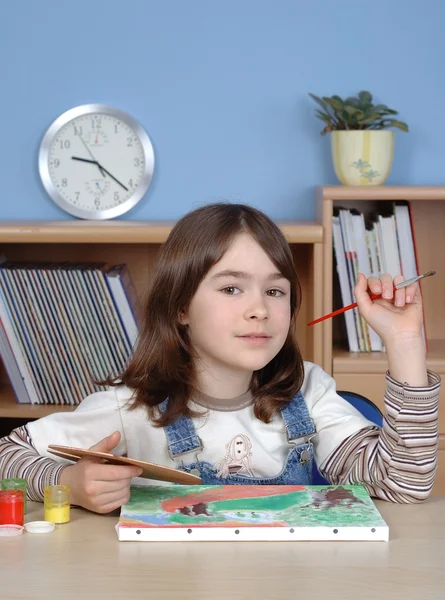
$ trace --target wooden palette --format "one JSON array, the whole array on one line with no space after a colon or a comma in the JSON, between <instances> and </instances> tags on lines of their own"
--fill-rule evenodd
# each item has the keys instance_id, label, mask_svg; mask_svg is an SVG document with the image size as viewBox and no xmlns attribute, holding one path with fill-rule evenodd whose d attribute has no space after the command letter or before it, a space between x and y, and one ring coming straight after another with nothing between
<instances>
[{"instance_id":1,"label":"wooden palette","mask_svg":"<svg viewBox=\"0 0 445 600\"><path fill-rule=\"evenodd\" d=\"M136 466L142 468L143 472L140 477L173 483L193 485L200 485L202 481L200 477L172 468L144 461L112 454L74 447L54 445L48 445L48 452L62 458L76 462L84 457L101 459L107 464Z\"/></svg>"}]
</instances>

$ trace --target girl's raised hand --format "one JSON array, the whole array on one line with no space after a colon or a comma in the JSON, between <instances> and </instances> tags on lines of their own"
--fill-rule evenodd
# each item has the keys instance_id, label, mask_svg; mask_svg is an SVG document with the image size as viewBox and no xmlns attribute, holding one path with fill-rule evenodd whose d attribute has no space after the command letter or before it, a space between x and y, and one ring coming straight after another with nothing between
<instances>
[{"instance_id":1,"label":"girl's raised hand","mask_svg":"<svg viewBox=\"0 0 445 600\"><path fill-rule=\"evenodd\" d=\"M360 273L354 290L359 312L369 325L381 338L386 347L399 342L405 343L412 339L419 339L422 335L423 313L422 298L418 282L394 291L394 285L404 281L402 275L394 278L388 274L383 274L380 278L374 277L367 278ZM371 301L370 294L383 294L380 298Z\"/></svg>"}]
</instances>

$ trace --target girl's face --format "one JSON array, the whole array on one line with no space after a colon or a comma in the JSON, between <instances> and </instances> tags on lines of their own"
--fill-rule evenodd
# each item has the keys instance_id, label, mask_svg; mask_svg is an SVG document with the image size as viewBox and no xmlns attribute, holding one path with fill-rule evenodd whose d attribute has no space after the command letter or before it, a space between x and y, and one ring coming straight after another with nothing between
<instances>
[{"instance_id":1,"label":"girl's face","mask_svg":"<svg viewBox=\"0 0 445 600\"><path fill-rule=\"evenodd\" d=\"M220 261L212 267L200 284L191 302L188 310L183 316L182 323L188 325L190 340L203 368L218 378L225 374L245 372L250 374L262 368L272 360L281 349L286 339L290 325L290 283L279 272L266 253L249 234L239 234Z\"/></svg>"}]
</instances>

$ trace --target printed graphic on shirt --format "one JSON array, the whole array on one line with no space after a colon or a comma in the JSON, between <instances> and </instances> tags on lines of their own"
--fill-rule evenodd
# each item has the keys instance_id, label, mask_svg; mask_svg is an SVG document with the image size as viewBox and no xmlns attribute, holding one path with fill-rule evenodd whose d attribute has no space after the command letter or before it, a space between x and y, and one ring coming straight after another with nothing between
<instances>
[{"instance_id":1,"label":"printed graphic on shirt","mask_svg":"<svg viewBox=\"0 0 445 600\"><path fill-rule=\"evenodd\" d=\"M254 475L251 464L252 450L252 443L248 436L243 434L239 434L226 445L226 452L224 458L217 462L215 466L217 470L217 477L224 478L231 474L239 474L254 477Z\"/></svg>"}]
</instances>

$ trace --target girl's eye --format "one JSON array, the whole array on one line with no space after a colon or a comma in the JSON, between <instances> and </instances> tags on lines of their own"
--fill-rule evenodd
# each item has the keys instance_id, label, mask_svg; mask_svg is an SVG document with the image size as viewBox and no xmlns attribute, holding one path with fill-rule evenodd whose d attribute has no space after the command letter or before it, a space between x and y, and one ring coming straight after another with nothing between
<instances>
[{"instance_id":1,"label":"girl's eye","mask_svg":"<svg viewBox=\"0 0 445 600\"><path fill-rule=\"evenodd\" d=\"M270 291L269 289L267 293L273 297L279 297L284 295L284 292L280 291L282 290L275 289L271 289Z\"/></svg>"},{"instance_id":2,"label":"girl's eye","mask_svg":"<svg viewBox=\"0 0 445 600\"><path fill-rule=\"evenodd\" d=\"M240 292L239 288L238 288L234 286L228 286L224 288L221 291L228 295L236 295L237 292Z\"/></svg>"}]
</instances>

